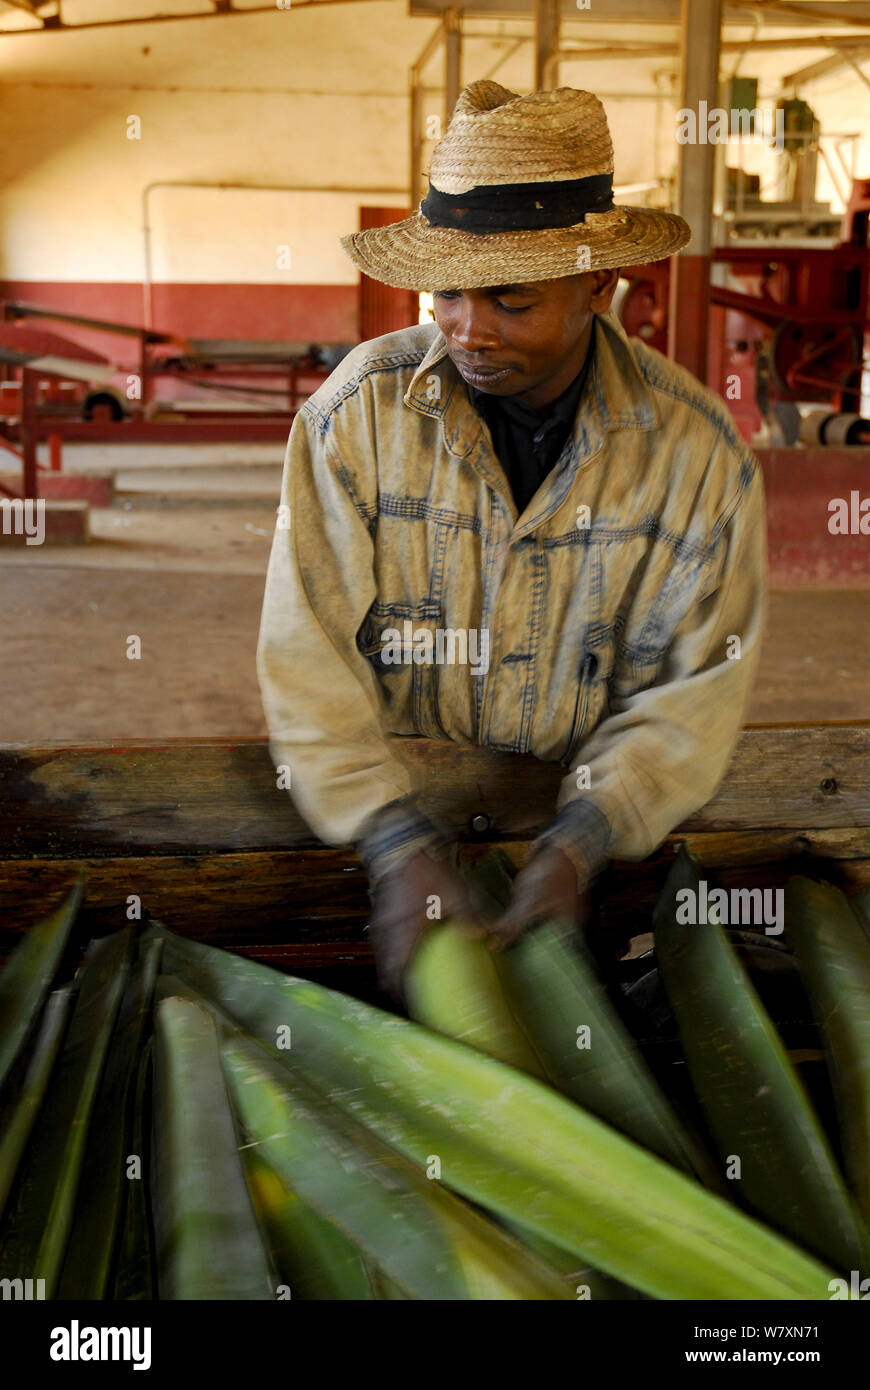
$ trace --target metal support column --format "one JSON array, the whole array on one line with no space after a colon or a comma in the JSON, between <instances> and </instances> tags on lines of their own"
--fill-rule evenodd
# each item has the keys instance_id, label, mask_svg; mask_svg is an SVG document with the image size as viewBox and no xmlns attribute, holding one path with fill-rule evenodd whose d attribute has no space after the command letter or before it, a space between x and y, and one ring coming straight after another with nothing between
<instances>
[{"instance_id":1,"label":"metal support column","mask_svg":"<svg viewBox=\"0 0 870 1390\"><path fill-rule=\"evenodd\" d=\"M421 79L416 68L412 66L410 76L410 111L409 115L410 133L410 157L409 176L410 204L413 210L416 210L419 200L421 169L422 135L421 130L422 106L420 84Z\"/></svg>"},{"instance_id":2,"label":"metal support column","mask_svg":"<svg viewBox=\"0 0 870 1390\"><path fill-rule=\"evenodd\" d=\"M461 62L462 52L461 13L453 7L445 11L444 20L445 54L445 102L444 129L448 125L461 90Z\"/></svg>"},{"instance_id":3,"label":"metal support column","mask_svg":"<svg viewBox=\"0 0 870 1390\"><path fill-rule=\"evenodd\" d=\"M688 247L673 258L670 288L669 331L668 354L702 381L706 381L709 316L709 290L712 255L712 224L716 146L708 141L701 114L718 105L718 77L721 23L721 0L682 0L681 25L681 107L695 112L698 140L678 146L679 211L691 227L692 239Z\"/></svg>"},{"instance_id":4,"label":"metal support column","mask_svg":"<svg viewBox=\"0 0 870 1390\"><path fill-rule=\"evenodd\" d=\"M411 208L415 210L423 194L421 165L424 141L423 118L424 74L427 66L435 55L446 32L446 24L442 21L433 31L415 63L410 67L409 84L409 120L410 132L409 191ZM459 56L457 49L457 79Z\"/></svg>"},{"instance_id":5,"label":"metal support column","mask_svg":"<svg viewBox=\"0 0 870 1390\"><path fill-rule=\"evenodd\" d=\"M558 64L547 61L559 50L560 38L560 9L559 0L535 0L535 59L534 86L537 91L553 89L556 85Z\"/></svg>"},{"instance_id":6,"label":"metal support column","mask_svg":"<svg viewBox=\"0 0 870 1390\"><path fill-rule=\"evenodd\" d=\"M39 495L39 484L37 460L37 439L38 435L37 412L38 374L24 366L21 372L21 408L20 441L22 453L22 478L24 498L37 499Z\"/></svg>"}]
</instances>

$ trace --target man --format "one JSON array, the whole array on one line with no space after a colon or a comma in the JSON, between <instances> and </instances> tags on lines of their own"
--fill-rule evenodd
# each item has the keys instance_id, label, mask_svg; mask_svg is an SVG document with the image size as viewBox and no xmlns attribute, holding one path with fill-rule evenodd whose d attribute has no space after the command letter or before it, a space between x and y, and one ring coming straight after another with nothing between
<instances>
[{"instance_id":1,"label":"man","mask_svg":"<svg viewBox=\"0 0 870 1390\"><path fill-rule=\"evenodd\" d=\"M466 87L432 160L429 192L418 213L400 223L344 237L343 246L364 272L397 287L433 291L436 322L393 333L355 348L299 412L290 435L261 623L258 668L274 758L291 769L293 799L315 832L329 844L356 843L373 890L372 936L384 984L396 993L435 896L443 919L469 910L462 885L445 860L445 838L425 814L389 734L415 734L531 754L569 766L551 823L516 879L512 904L494 931L503 945L540 917L558 916L584 926L590 884L609 858L642 859L715 792L737 739L758 657L764 610L765 532L761 474L721 401L686 372L625 333L610 308L621 266L665 257L688 242L688 226L673 214L612 204L612 146L602 106L592 94L566 89L519 97L488 80Z\"/></svg>"}]
</instances>

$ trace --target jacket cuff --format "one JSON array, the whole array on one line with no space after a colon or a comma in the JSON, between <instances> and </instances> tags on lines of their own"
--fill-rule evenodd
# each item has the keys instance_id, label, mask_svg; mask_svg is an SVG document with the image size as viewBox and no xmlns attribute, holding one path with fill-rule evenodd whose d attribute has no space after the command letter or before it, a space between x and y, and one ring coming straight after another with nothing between
<instances>
[{"instance_id":1,"label":"jacket cuff","mask_svg":"<svg viewBox=\"0 0 870 1390\"><path fill-rule=\"evenodd\" d=\"M591 883L608 862L607 848L611 838L611 826L605 814L590 802L582 799L577 799L566 804L558 813L554 820L534 843L533 853L545 847L557 847L570 858L583 885Z\"/></svg>"},{"instance_id":2,"label":"jacket cuff","mask_svg":"<svg viewBox=\"0 0 870 1390\"><path fill-rule=\"evenodd\" d=\"M376 886L382 878L418 852L426 852L437 858L449 850L450 841L427 816L420 811L415 795L396 800L381 808L370 817L355 847L364 865L371 885Z\"/></svg>"}]
</instances>

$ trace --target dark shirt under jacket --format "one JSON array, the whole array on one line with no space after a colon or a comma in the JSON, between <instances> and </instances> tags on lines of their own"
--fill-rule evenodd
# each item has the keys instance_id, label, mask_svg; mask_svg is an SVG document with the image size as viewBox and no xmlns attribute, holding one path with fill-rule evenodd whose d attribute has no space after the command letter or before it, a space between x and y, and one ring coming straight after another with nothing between
<instances>
[{"instance_id":1,"label":"dark shirt under jacket","mask_svg":"<svg viewBox=\"0 0 870 1390\"><path fill-rule=\"evenodd\" d=\"M472 403L489 428L495 452L506 474L519 514L523 512L545 477L556 463L571 432L588 374L594 348L592 343L583 367L573 381L552 405L546 415L509 396L502 396L469 387Z\"/></svg>"}]
</instances>

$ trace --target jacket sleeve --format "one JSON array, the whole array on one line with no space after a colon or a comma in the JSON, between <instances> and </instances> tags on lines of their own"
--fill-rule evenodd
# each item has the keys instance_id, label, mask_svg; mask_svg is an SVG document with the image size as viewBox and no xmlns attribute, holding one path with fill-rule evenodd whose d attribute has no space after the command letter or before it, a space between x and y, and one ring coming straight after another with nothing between
<instances>
[{"instance_id":1,"label":"jacket sleeve","mask_svg":"<svg viewBox=\"0 0 870 1390\"><path fill-rule=\"evenodd\" d=\"M636 694L611 703L609 712L578 752L573 762L589 769L579 790L576 769L563 781L557 803L557 817L537 844L553 843L569 854L584 877L593 877L608 857L636 861L652 853L678 824L708 802L723 779L741 729L758 664L766 610L766 527L761 470L755 462L751 479L731 509L724 510L714 584L685 614L664 654L654 684Z\"/></svg>"},{"instance_id":2,"label":"jacket sleeve","mask_svg":"<svg viewBox=\"0 0 870 1390\"><path fill-rule=\"evenodd\" d=\"M387 818L393 847L429 837L432 827L416 816L410 773L388 745L376 675L357 645L357 633L376 595L372 528L376 505L360 496L352 476L314 422L303 410L295 417L286 449L278 517L267 574L257 650L257 669L274 762L289 767L291 796L315 834L331 845L358 841L384 808L400 802L401 814L391 811Z\"/></svg>"}]
</instances>

